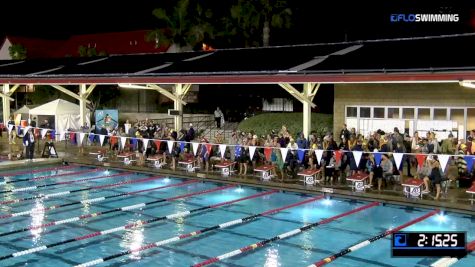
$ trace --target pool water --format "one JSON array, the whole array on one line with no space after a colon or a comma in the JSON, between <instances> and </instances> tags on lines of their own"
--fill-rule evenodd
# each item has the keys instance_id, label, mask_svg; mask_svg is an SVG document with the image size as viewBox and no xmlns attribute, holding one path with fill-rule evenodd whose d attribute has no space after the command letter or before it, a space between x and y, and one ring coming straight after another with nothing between
<instances>
[{"instance_id":1,"label":"pool water","mask_svg":"<svg viewBox=\"0 0 475 267\"><path fill-rule=\"evenodd\" d=\"M315 196L281 192L249 187L229 187L189 197L149 205L136 209L113 212L68 223L33 229L13 234L1 235L15 230L123 207L217 188L226 185L199 181L181 185L188 180L175 178L158 178L143 182L137 182L152 175L133 173L114 177L121 171L100 169L92 171L92 167L74 166L67 169L41 171L42 166L30 173L14 175L17 170L9 171L8 181L38 177L51 176L47 179L6 184L1 186L1 191L104 176L109 176L77 183L55 185L28 191L7 192L0 195L0 201L38 197L34 199L1 205L0 216L31 210L30 214L0 219L0 257L20 251L48 245L97 232L118 227L141 220L146 220L246 197L251 198L215 208L207 208L184 217L160 221L47 248L37 252L0 260L0 266L70 266L113 255L125 250L137 248L149 243L155 242L306 200ZM286 232L366 205L370 202L334 198L318 200L291 208L241 224L212 231L155 248L129 254L98 264L102 266L188 266ZM216 263L214 266L306 266L383 232L426 214L429 210L392 205L378 205L290 237ZM428 266L438 258L391 258L390 236L337 259L327 266ZM467 241L475 240L475 219L465 214L447 213L443 221L439 216L434 216L408 227L404 231L467 231ZM110 198L101 201L66 206L44 211L45 207L148 189L163 186L170 187L134 194ZM42 195L99 186L103 187L46 199ZM472 253L452 266L475 266L475 257ZM256 193L262 196L252 198Z\"/></svg>"}]
</instances>

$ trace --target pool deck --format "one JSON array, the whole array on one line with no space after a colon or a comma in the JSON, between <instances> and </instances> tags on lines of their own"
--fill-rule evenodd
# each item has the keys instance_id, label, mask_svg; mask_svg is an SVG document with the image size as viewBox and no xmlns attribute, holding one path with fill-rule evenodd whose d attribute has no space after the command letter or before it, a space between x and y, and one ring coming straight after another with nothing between
<instances>
[{"instance_id":1,"label":"pool deck","mask_svg":"<svg viewBox=\"0 0 475 267\"><path fill-rule=\"evenodd\" d=\"M395 204L427 208L439 208L447 211L462 212L475 216L475 205L470 205L470 195L466 193L467 188L455 188L453 184L450 187L446 196L442 194L441 199L437 201L433 199L432 193L428 195L424 195L423 199L411 198L405 198L401 185L392 186L380 192L373 189L366 190L365 192L354 192L348 184L343 185L337 184L332 186L328 185L320 186L304 186L302 182L297 179L280 181L261 181L257 176L249 174L245 176L230 175L229 177L223 177L219 172L215 171L206 173L201 171L189 172L182 170L158 169L149 164L150 167L132 165L126 166L118 159L111 157L109 161L105 162L99 162L94 156L89 154L89 152L96 152L101 148L88 146L84 148L83 154L80 153L79 147L70 145L65 146L64 143L56 144L56 148L58 152L59 158L53 158L45 159L41 158L41 154L43 147L43 141L40 142L40 151L35 150L35 159L31 162L24 160L8 160L7 156L11 149L5 134L0 138L0 156L4 160L0 162L0 170L12 168L18 168L30 164L29 166L60 163L63 159L70 162L94 166L103 166L111 168L125 169L148 173L161 174L169 176L199 179L210 181L247 185L266 188L280 189L282 190L313 194L329 190L333 191L332 195L355 199L371 201L378 201L382 203ZM13 150L21 149L21 144ZM17 143L22 143L19 139Z\"/></svg>"}]
</instances>

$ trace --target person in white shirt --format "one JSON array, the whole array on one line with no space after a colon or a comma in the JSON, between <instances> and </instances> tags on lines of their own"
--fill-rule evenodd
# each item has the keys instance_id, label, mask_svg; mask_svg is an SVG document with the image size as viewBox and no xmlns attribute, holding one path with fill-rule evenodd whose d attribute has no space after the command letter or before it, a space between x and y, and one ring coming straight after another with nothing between
<instances>
[{"instance_id":1,"label":"person in white shirt","mask_svg":"<svg viewBox=\"0 0 475 267\"><path fill-rule=\"evenodd\" d=\"M221 128L221 125L224 120L224 116L222 112L218 106L217 108L214 112L214 117L216 122L217 128Z\"/></svg>"}]
</instances>

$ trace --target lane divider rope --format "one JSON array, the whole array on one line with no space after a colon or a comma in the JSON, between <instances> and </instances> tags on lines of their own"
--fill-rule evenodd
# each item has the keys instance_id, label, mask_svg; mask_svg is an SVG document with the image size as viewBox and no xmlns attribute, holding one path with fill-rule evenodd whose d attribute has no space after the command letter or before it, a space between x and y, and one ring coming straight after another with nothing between
<instances>
[{"instance_id":1,"label":"lane divider rope","mask_svg":"<svg viewBox=\"0 0 475 267\"><path fill-rule=\"evenodd\" d=\"M105 230L99 231L81 236L58 242L46 245L40 246L25 250L13 253L0 257L0 261L10 258L23 256L45 250L49 248L84 240L92 238L97 236L101 236L133 228L160 221L173 219L185 217L190 214L218 207L232 204L237 202L259 197L266 195L272 194L278 192L278 190L273 190L253 195L230 201L228 201L212 205L202 207L191 210L184 211L168 215L147 220L141 220L125 225ZM214 191L222 190L234 187L237 185L228 185L223 187L214 188Z\"/></svg>"},{"instance_id":2,"label":"lane divider rope","mask_svg":"<svg viewBox=\"0 0 475 267\"><path fill-rule=\"evenodd\" d=\"M21 212L14 213L2 215L1 214L0 219L4 219L14 217L28 215L32 214L34 212L56 210L65 207L80 204L87 204L104 200L104 197L98 197L100 198L89 199L78 201L57 205L47 207L40 209L34 209ZM112 187L130 184L145 182L153 180L165 178L162 176L157 176L155 177L150 177L142 179L136 180L124 181L116 183L98 186L89 187L81 189L66 191L63 195L82 191Z\"/></svg>"},{"instance_id":3,"label":"lane divider rope","mask_svg":"<svg viewBox=\"0 0 475 267\"><path fill-rule=\"evenodd\" d=\"M440 212L438 209L435 210L415 219L408 222L395 228L389 229L382 233L366 240L358 243L342 250L340 252L336 253L329 257L323 259L308 266L309 267L323 266L324 265L331 262L340 257L364 247L375 241L376 241L398 231L412 225L424 220Z\"/></svg>"},{"instance_id":4,"label":"lane divider rope","mask_svg":"<svg viewBox=\"0 0 475 267\"><path fill-rule=\"evenodd\" d=\"M82 179L63 182L59 182L55 183L40 185L36 185L24 187L20 187L18 188L1 191L0 192L1 193L3 194L8 193L12 193L30 191L45 187L67 184L82 183L89 181L101 179L113 178L124 175L120 173L115 174L99 176L97 177L86 178ZM86 172L79 172L77 173L71 173L66 175L73 175L82 174ZM8 204L9 201L15 201L13 200L7 200L2 202L2 204ZM132 172L127 172L128 175ZM90 171L85 171L88 172L92 172ZM3 202L7 202L8 203L3 203Z\"/></svg>"},{"instance_id":5,"label":"lane divider rope","mask_svg":"<svg viewBox=\"0 0 475 267\"><path fill-rule=\"evenodd\" d=\"M225 259L230 258L243 253L262 247L275 241L290 237L300 233L311 229L320 225L329 223L335 220L367 209L376 206L380 204L377 202L373 202L367 205L345 212L340 214L326 219L319 222L312 223L307 225L281 234L241 248L206 260L196 264L192 267L199 267L208 265Z\"/></svg>"},{"instance_id":6,"label":"lane divider rope","mask_svg":"<svg viewBox=\"0 0 475 267\"><path fill-rule=\"evenodd\" d=\"M13 183L24 182L26 181L31 182L48 179L54 179L65 176L69 176L93 172L97 172L102 170L104 169L87 169L89 170L85 170L68 173L64 173L52 175L44 176L33 178L17 179L19 180L4 181L0 182L0 185L12 184ZM3 190L5 191L0 191L0 193L7 193L11 191L9 190Z\"/></svg>"},{"instance_id":7,"label":"lane divider rope","mask_svg":"<svg viewBox=\"0 0 475 267\"><path fill-rule=\"evenodd\" d=\"M95 265L107 261L127 255L138 252L157 247L167 245L174 242L188 238L193 237L215 230L227 228L233 226L240 224L251 222L260 217L277 213L281 211L305 204L324 198L322 194L321 196L314 197L300 202L295 203L282 207L270 210L257 214L255 214L235 220L230 221L209 227L186 234L179 235L174 237L141 246L141 247L129 250L123 251L119 253L102 258L95 259L91 261L74 266L76 267L87 267Z\"/></svg>"},{"instance_id":8,"label":"lane divider rope","mask_svg":"<svg viewBox=\"0 0 475 267\"><path fill-rule=\"evenodd\" d=\"M467 244L467 253L462 257L445 257L438 260L430 265L432 267L448 267L454 264L467 255L474 251L475 251L475 240Z\"/></svg>"},{"instance_id":9,"label":"lane divider rope","mask_svg":"<svg viewBox=\"0 0 475 267\"><path fill-rule=\"evenodd\" d=\"M12 176L16 176L26 174L30 174L44 172L53 171L63 169L67 169L80 167L78 165L72 164L68 166L65 166L51 167L38 169L27 171L21 171L9 173L0 174L1 177L5 177L8 176L8 177Z\"/></svg>"},{"instance_id":10,"label":"lane divider rope","mask_svg":"<svg viewBox=\"0 0 475 267\"><path fill-rule=\"evenodd\" d=\"M58 221L55 221L36 226L31 226L24 228L13 230L9 232L0 233L0 237L6 236L31 230L45 228L52 226L73 222L85 219L119 211L123 211L132 209L132 207L137 205L132 205L130 206L122 207L109 210L101 212L92 213L66 219ZM108 199L129 195L135 195L139 193L161 189L173 187L177 187L190 184L200 182L197 180L191 180L180 183L146 189L127 193L123 193L115 195L108 196L100 198L102 201ZM161 202L168 201L168 199L161 199L153 202L157 203ZM99 202L99 200L93 202L95 203Z\"/></svg>"}]
</instances>

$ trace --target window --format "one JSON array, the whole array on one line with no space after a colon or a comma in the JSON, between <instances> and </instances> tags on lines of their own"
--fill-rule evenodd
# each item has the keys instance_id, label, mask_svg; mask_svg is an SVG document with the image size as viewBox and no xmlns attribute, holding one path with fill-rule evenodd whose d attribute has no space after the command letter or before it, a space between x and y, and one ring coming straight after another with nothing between
<instances>
[{"instance_id":1,"label":"window","mask_svg":"<svg viewBox=\"0 0 475 267\"><path fill-rule=\"evenodd\" d=\"M371 108L367 107L361 107L360 110L360 118L370 118L371 114Z\"/></svg>"},{"instance_id":2,"label":"window","mask_svg":"<svg viewBox=\"0 0 475 267\"><path fill-rule=\"evenodd\" d=\"M434 120L447 120L447 109L434 109Z\"/></svg>"},{"instance_id":3,"label":"window","mask_svg":"<svg viewBox=\"0 0 475 267\"><path fill-rule=\"evenodd\" d=\"M347 107L346 110L346 117L357 117L357 107Z\"/></svg>"},{"instance_id":4,"label":"window","mask_svg":"<svg viewBox=\"0 0 475 267\"><path fill-rule=\"evenodd\" d=\"M418 119L423 120L430 120L430 109L428 108L419 108L418 111Z\"/></svg>"},{"instance_id":5,"label":"window","mask_svg":"<svg viewBox=\"0 0 475 267\"><path fill-rule=\"evenodd\" d=\"M388 108L388 118L399 119L399 108Z\"/></svg>"},{"instance_id":6,"label":"window","mask_svg":"<svg viewBox=\"0 0 475 267\"><path fill-rule=\"evenodd\" d=\"M374 111L373 118L385 118L385 112L384 107L375 107L373 111Z\"/></svg>"},{"instance_id":7,"label":"window","mask_svg":"<svg viewBox=\"0 0 475 267\"><path fill-rule=\"evenodd\" d=\"M414 108L403 108L402 113L403 116L401 117L404 119L414 119Z\"/></svg>"}]
</instances>

